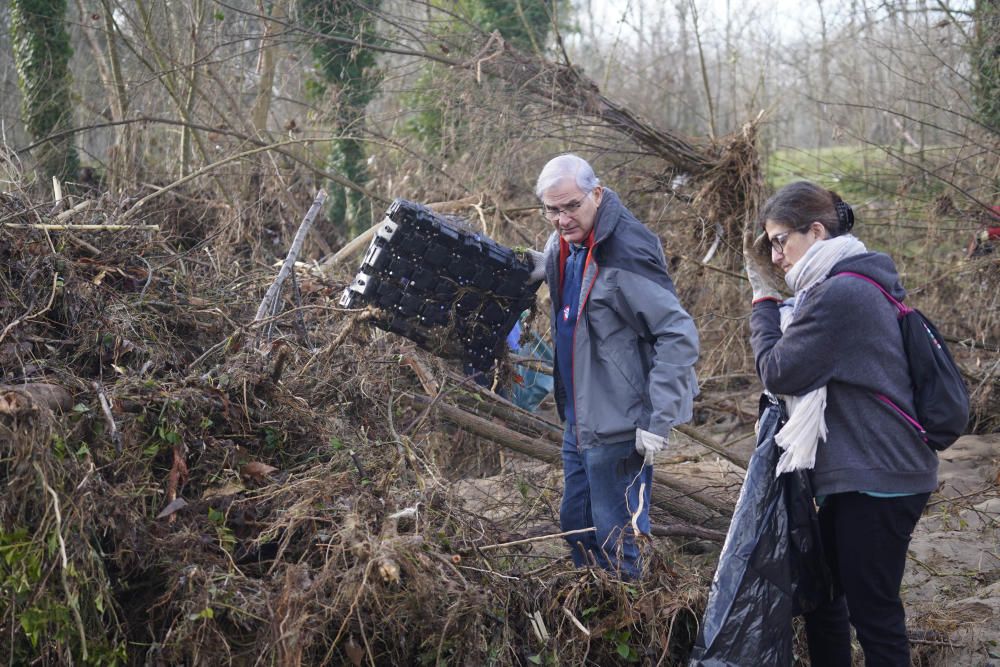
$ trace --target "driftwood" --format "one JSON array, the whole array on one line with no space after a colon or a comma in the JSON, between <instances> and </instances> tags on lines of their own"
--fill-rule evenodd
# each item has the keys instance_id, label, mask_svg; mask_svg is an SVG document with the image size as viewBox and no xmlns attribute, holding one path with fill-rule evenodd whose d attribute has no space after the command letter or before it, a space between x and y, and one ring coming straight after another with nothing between
<instances>
[{"instance_id":1,"label":"driftwood","mask_svg":"<svg viewBox=\"0 0 1000 667\"><path fill-rule=\"evenodd\" d=\"M499 423L479 416L445 401L437 400L433 408L439 416L478 435L519 453L555 465L561 464L561 454L559 446L541 438L534 438L515 431ZM654 472L654 482L652 490L652 503L681 519L702 525L724 525L731 514L731 509L726 504L692 489L684 483L663 472ZM401 397L403 401L421 409L431 405L433 401L427 397L405 392Z\"/></svg>"},{"instance_id":2,"label":"driftwood","mask_svg":"<svg viewBox=\"0 0 1000 667\"><path fill-rule=\"evenodd\" d=\"M159 231L159 225L151 224L64 224L39 223L7 223L3 225L13 229L31 229L53 231L123 231L130 230L153 231Z\"/></svg>"},{"instance_id":3,"label":"driftwood","mask_svg":"<svg viewBox=\"0 0 1000 667\"><path fill-rule=\"evenodd\" d=\"M267 290L260 304L254 319L256 324L269 317L274 309L284 281L292 270L305 239L314 221L327 197L327 193L321 189L317 194L310 208L306 214L296 233L288 253L276 277Z\"/></svg>"},{"instance_id":4,"label":"driftwood","mask_svg":"<svg viewBox=\"0 0 1000 667\"><path fill-rule=\"evenodd\" d=\"M495 393L477 385L467 386L449 393L449 400L474 412L479 415L500 418L514 430L538 437L544 437L556 443L562 443L562 426L523 409ZM696 427L689 424L675 426L675 430L683 434L702 446L744 470L748 468L749 460L736 452L732 452ZM463 379L449 371L448 378L455 384L461 384Z\"/></svg>"},{"instance_id":5,"label":"driftwood","mask_svg":"<svg viewBox=\"0 0 1000 667\"><path fill-rule=\"evenodd\" d=\"M72 395L63 387L58 385L46 383L32 383L17 385L0 385L0 413L14 416L32 411L38 407L43 407L51 411L68 411L72 405Z\"/></svg>"},{"instance_id":6,"label":"driftwood","mask_svg":"<svg viewBox=\"0 0 1000 667\"><path fill-rule=\"evenodd\" d=\"M727 449L703 433L698 429L688 424L676 426L675 430L685 435L704 447L723 458L740 467L741 469L746 470L749 464L749 459Z\"/></svg>"},{"instance_id":7,"label":"driftwood","mask_svg":"<svg viewBox=\"0 0 1000 667\"><path fill-rule=\"evenodd\" d=\"M383 224L383 220L379 220L376 224L372 225L369 229L363 232L346 244L331 257L323 262L321 266L322 271L326 272L338 265L343 261L350 258L362 249L368 247L377 229Z\"/></svg>"}]
</instances>

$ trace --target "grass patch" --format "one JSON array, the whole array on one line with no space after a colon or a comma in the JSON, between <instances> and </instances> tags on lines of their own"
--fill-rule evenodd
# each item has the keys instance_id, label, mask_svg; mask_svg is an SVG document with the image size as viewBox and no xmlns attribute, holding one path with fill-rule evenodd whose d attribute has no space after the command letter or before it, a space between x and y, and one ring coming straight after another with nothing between
<instances>
[{"instance_id":1,"label":"grass patch","mask_svg":"<svg viewBox=\"0 0 1000 667\"><path fill-rule=\"evenodd\" d=\"M940 184L931 179L925 181L918 175L915 179L899 161L889 156L879 147L863 145L849 145L818 149L782 148L764 157L767 184L775 190L791 182L804 179L812 181L837 192L848 202L859 202L896 196L903 190L919 199L928 199L940 191ZM919 162L919 157L915 155L906 158L914 163Z\"/></svg>"}]
</instances>

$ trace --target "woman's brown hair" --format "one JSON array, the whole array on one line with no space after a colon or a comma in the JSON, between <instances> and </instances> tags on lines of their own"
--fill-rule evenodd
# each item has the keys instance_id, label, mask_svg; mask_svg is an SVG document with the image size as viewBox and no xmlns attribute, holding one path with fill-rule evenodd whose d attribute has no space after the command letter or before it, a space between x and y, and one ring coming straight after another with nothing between
<instances>
[{"instance_id":1,"label":"woman's brown hair","mask_svg":"<svg viewBox=\"0 0 1000 667\"><path fill-rule=\"evenodd\" d=\"M782 187L764 203L759 214L759 223L762 229L767 220L801 231L805 230L814 221L820 222L827 230L830 237L836 237L850 232L854 224L854 216L851 207L835 192L828 190L808 181L797 181Z\"/></svg>"}]
</instances>

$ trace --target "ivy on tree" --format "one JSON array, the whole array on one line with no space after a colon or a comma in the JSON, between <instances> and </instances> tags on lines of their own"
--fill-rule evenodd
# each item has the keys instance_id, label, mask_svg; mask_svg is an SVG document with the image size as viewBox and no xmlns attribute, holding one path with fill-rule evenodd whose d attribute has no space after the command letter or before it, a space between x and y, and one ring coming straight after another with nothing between
<instances>
[{"instance_id":1,"label":"ivy on tree","mask_svg":"<svg viewBox=\"0 0 1000 667\"><path fill-rule=\"evenodd\" d=\"M70 91L71 79L68 65L73 52L65 25L66 0L11 0L12 44L27 131L36 140L41 140L70 126L72 104ZM79 165L79 159L71 135L38 145L36 154L40 171L47 176L56 176L63 180L75 178Z\"/></svg>"}]
</instances>

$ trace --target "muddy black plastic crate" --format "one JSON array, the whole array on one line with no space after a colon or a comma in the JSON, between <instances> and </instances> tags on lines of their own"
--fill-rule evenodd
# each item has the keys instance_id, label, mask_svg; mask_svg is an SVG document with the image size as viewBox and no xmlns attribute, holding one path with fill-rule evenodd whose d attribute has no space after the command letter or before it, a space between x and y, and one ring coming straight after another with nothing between
<instances>
[{"instance_id":1,"label":"muddy black plastic crate","mask_svg":"<svg viewBox=\"0 0 1000 667\"><path fill-rule=\"evenodd\" d=\"M340 299L341 307L356 308L370 305L378 308L378 315L371 321L374 325L412 340L420 346L442 357L459 359L478 371L489 372L503 349L508 334L523 311L531 306L540 282L528 283L531 266L528 258L482 235L466 229L421 205L404 199L396 199L389 208L366 253L359 271Z\"/></svg>"}]
</instances>

